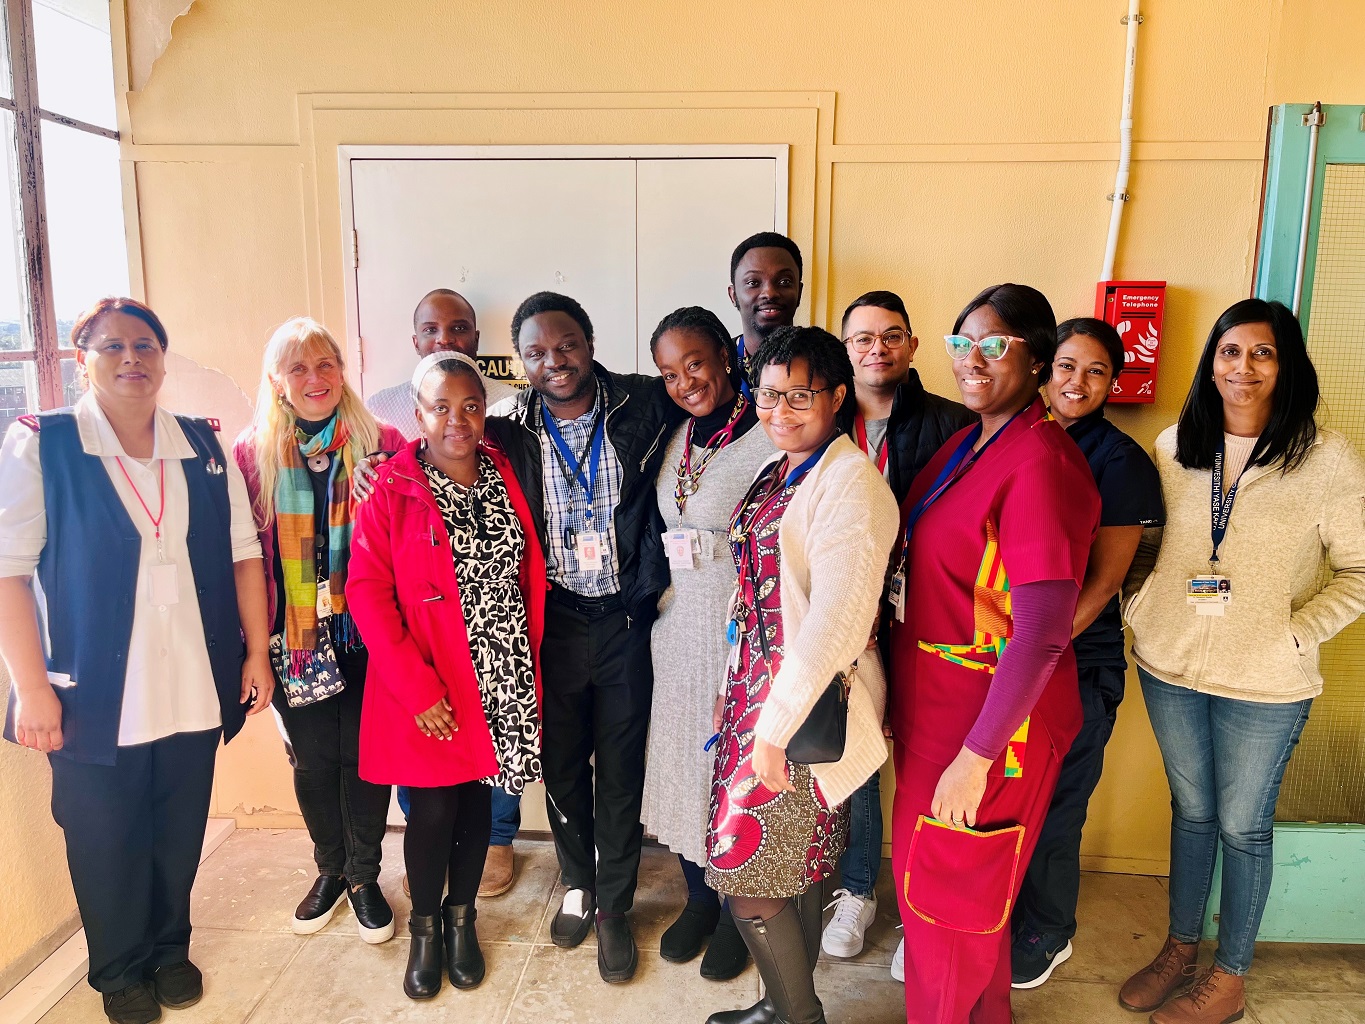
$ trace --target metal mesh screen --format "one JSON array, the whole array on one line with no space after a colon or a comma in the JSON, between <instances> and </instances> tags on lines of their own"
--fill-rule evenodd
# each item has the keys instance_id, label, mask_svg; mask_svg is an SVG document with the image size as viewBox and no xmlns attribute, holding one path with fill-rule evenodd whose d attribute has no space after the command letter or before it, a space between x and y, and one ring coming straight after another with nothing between
<instances>
[{"instance_id":1,"label":"metal mesh screen","mask_svg":"<svg viewBox=\"0 0 1365 1024\"><path fill-rule=\"evenodd\" d=\"M1323 400L1319 421L1349 438L1358 450L1365 452L1365 164L1330 164L1326 165L1307 343L1319 374ZM1358 620L1322 648L1321 665L1326 687L1315 704L1283 783L1276 815L1278 821L1365 822L1365 620Z\"/></svg>"}]
</instances>

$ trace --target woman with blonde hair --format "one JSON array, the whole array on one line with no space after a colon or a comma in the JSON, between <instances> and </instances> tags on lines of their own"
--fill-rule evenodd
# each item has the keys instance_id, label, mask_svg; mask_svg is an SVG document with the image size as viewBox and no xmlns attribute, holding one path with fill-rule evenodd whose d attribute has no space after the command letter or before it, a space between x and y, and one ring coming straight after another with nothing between
<instances>
[{"instance_id":1,"label":"woman with blonde hair","mask_svg":"<svg viewBox=\"0 0 1365 1024\"><path fill-rule=\"evenodd\" d=\"M376 944L392 937L395 919L377 883L390 788L365 782L358 775L360 717L368 657L347 605L346 582L356 501L351 488L357 461L377 449L396 450L404 445L400 431L375 420L345 380L343 352L328 331L313 319L297 317L278 327L267 344L255 418L234 445L234 455L247 482L269 573L270 655L278 685L273 704L294 772L296 796L314 844L318 877L295 912L291 926L296 934L310 934L324 927L344 898L349 898L362 940Z\"/></svg>"}]
</instances>

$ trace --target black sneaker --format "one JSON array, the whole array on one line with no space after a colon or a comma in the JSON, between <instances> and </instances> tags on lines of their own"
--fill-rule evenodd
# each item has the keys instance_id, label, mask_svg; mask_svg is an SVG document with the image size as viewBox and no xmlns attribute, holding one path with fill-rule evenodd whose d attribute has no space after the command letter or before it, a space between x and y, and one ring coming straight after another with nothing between
<instances>
[{"instance_id":1,"label":"black sneaker","mask_svg":"<svg viewBox=\"0 0 1365 1024\"><path fill-rule=\"evenodd\" d=\"M326 926L337 906L345 900L347 892L347 884L345 876L319 875L309 892L296 909L292 922L292 929L295 934L304 935L315 933Z\"/></svg>"},{"instance_id":2,"label":"black sneaker","mask_svg":"<svg viewBox=\"0 0 1365 1024\"><path fill-rule=\"evenodd\" d=\"M112 993L102 993L104 1011L111 1024L150 1024L160 1019L162 1014L160 1006L154 996L151 983L144 980Z\"/></svg>"},{"instance_id":3,"label":"black sneaker","mask_svg":"<svg viewBox=\"0 0 1365 1024\"><path fill-rule=\"evenodd\" d=\"M351 906L356 918L360 936L366 943L375 944L383 943L394 935L395 923L392 911L377 882L368 882L348 891Z\"/></svg>"},{"instance_id":4,"label":"black sneaker","mask_svg":"<svg viewBox=\"0 0 1365 1024\"><path fill-rule=\"evenodd\" d=\"M155 968L151 973L150 979L156 1001L166 1008L181 1009L196 1004L203 996L203 981L201 972L189 959L178 963Z\"/></svg>"},{"instance_id":5,"label":"black sneaker","mask_svg":"<svg viewBox=\"0 0 1365 1024\"><path fill-rule=\"evenodd\" d=\"M1023 990L1037 988L1046 982L1057 967L1071 957L1073 950L1072 942L1066 941L1059 945L1045 937L1029 931L1021 931L1015 938L1012 947L1012 988Z\"/></svg>"}]
</instances>

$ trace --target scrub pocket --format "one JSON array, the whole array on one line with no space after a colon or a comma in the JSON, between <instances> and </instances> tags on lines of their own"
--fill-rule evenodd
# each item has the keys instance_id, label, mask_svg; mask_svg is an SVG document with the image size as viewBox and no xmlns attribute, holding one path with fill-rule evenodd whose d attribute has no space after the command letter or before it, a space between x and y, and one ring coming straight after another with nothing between
<instances>
[{"instance_id":1,"label":"scrub pocket","mask_svg":"<svg viewBox=\"0 0 1365 1024\"><path fill-rule=\"evenodd\" d=\"M951 827L928 815L919 815L905 864L904 887L906 902L912 911L927 922L956 931L974 934L990 934L1000 931L1010 919L1025 830L1023 824L989 832Z\"/></svg>"}]
</instances>

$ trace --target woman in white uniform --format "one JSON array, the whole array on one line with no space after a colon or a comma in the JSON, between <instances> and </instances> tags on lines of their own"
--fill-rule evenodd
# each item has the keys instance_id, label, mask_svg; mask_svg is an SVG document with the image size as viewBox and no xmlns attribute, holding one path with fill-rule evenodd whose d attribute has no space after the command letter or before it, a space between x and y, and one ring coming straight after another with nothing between
<instances>
[{"instance_id":1,"label":"woman in white uniform","mask_svg":"<svg viewBox=\"0 0 1365 1024\"><path fill-rule=\"evenodd\" d=\"M13 683L4 737L50 756L53 816L64 831L70 872L89 947L88 979L113 1024L151 1024L165 1008L187 1007L202 997L202 974L189 960L190 902L209 806L217 745L239 732L246 717L268 707L272 691L263 564L243 479L218 442L216 422L173 415L156 404L165 373L166 331L153 311L133 299L107 297L77 319L71 339L89 389L74 407L22 418L8 429L0 455L0 649Z\"/></svg>"}]
</instances>

